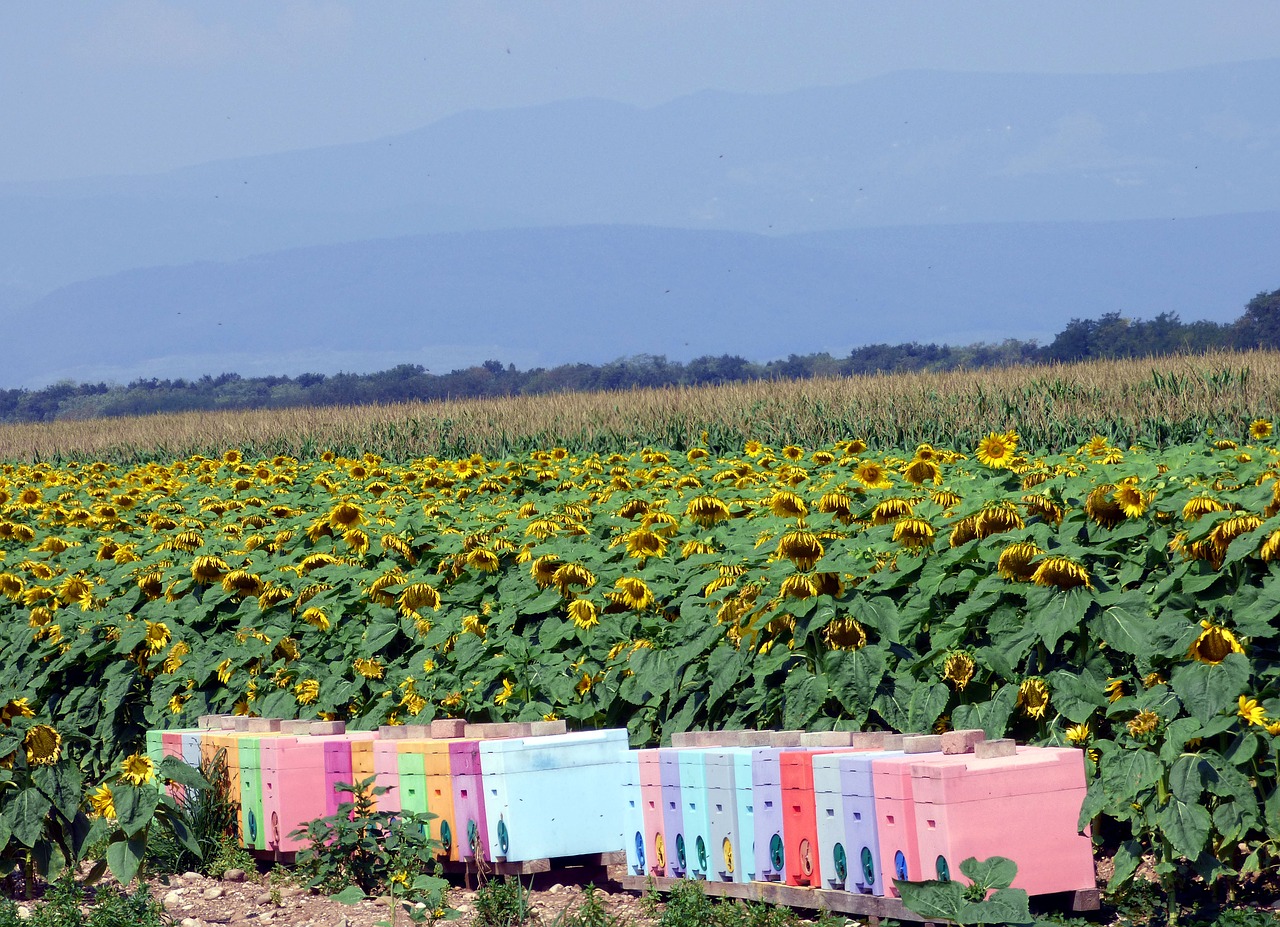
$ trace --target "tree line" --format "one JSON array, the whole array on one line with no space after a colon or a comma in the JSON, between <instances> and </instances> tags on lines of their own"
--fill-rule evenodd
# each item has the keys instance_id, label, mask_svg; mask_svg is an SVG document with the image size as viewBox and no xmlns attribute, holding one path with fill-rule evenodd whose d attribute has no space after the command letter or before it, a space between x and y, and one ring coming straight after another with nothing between
<instances>
[{"instance_id":1,"label":"tree line","mask_svg":"<svg viewBox=\"0 0 1280 927\"><path fill-rule=\"evenodd\" d=\"M1182 322L1176 313L1163 313L1150 320L1128 319L1112 312L1095 319L1073 318L1049 344L1008 339L998 344L946 345L913 343L862 345L841 358L824 352L759 363L734 355L702 356L684 363L646 354L622 358L602 365L576 364L521 370L496 360L436 375L413 363L374 373L303 374L296 376L243 377L233 373L189 379L137 379L126 385L59 383L40 389L0 389L0 424L193 411L382 403L672 386L694 386L768 379L794 379L904 372L941 371L1110 358L1161 356L1221 349L1280 349L1280 289L1255 296L1234 323Z\"/></svg>"}]
</instances>

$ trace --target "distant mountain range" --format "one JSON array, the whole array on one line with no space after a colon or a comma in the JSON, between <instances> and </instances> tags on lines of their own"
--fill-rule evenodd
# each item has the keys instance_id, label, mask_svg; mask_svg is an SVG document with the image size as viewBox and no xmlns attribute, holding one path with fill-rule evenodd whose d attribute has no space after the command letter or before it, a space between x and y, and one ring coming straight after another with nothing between
<instances>
[{"instance_id":1,"label":"distant mountain range","mask_svg":"<svg viewBox=\"0 0 1280 927\"><path fill-rule=\"evenodd\" d=\"M522 366L607 360L644 351L677 358L728 352L759 359L881 342L1047 338L1072 317L1177 311L1185 318L1234 319L1251 294L1280 287L1280 99L1280 59L1150 75L993 75L908 71L856 84L770 96L705 92L649 109L591 100L455 116L407 134L367 143L212 163L165 174L0 186L0 321L9 347L0 388L58 380L376 369L407 361L446 369L491 357Z\"/></svg>"},{"instance_id":2,"label":"distant mountain range","mask_svg":"<svg viewBox=\"0 0 1280 927\"><path fill-rule=\"evenodd\" d=\"M65 286L6 319L5 385L42 385L61 379L125 382L143 376L182 377L232 372L248 376L385 369L400 363L419 363L438 373L493 358L523 369L575 362L599 363L644 352L682 361L710 353L767 359L824 350L840 354L867 343L999 341L1007 337L1049 339L1070 320L1114 312L1146 319L1163 312L1222 322L1238 318L1251 295L1276 285L1280 247L1280 211L1209 218L1098 223L1030 223L876 229L771 237L743 233L623 226L523 229L414 236L290 250L233 261L135 270Z\"/></svg>"}]
</instances>

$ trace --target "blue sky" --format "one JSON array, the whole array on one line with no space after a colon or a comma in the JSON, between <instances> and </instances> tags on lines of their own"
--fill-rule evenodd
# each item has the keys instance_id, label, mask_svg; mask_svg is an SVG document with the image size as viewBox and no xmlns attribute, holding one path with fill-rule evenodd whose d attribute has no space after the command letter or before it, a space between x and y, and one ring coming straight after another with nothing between
<instances>
[{"instance_id":1,"label":"blue sky","mask_svg":"<svg viewBox=\"0 0 1280 927\"><path fill-rule=\"evenodd\" d=\"M906 68L1016 72L1144 72L1271 57L1280 49L1280 5L1269 0L1142 0L1054 3L930 0L919 2L725 2L721 0L517 3L440 0L200 0L104 0L92 3L0 2L0 181L38 180L112 173L147 173L216 159L371 139L416 128L452 113L594 96L648 106L703 89L767 92L852 82Z\"/></svg>"}]
</instances>

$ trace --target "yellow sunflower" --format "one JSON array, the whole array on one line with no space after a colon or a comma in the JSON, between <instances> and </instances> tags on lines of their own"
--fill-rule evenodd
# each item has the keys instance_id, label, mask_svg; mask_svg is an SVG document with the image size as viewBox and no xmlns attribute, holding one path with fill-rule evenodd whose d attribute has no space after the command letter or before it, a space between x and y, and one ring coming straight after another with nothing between
<instances>
[{"instance_id":1,"label":"yellow sunflower","mask_svg":"<svg viewBox=\"0 0 1280 927\"><path fill-rule=\"evenodd\" d=\"M29 729L23 739L23 745L28 764L34 766L49 766L57 763L61 755L62 738L57 730L47 724L37 724Z\"/></svg>"},{"instance_id":2,"label":"yellow sunflower","mask_svg":"<svg viewBox=\"0 0 1280 927\"><path fill-rule=\"evenodd\" d=\"M1225 628L1203 620L1201 624L1202 632L1190 646L1187 653L1188 658L1204 663L1213 665L1220 664L1230 652L1243 654L1243 648L1232 632Z\"/></svg>"},{"instance_id":3,"label":"yellow sunflower","mask_svg":"<svg viewBox=\"0 0 1280 927\"><path fill-rule=\"evenodd\" d=\"M125 758L121 763L121 779L132 786L139 787L152 782L155 777L155 763L145 754L135 753Z\"/></svg>"}]
</instances>

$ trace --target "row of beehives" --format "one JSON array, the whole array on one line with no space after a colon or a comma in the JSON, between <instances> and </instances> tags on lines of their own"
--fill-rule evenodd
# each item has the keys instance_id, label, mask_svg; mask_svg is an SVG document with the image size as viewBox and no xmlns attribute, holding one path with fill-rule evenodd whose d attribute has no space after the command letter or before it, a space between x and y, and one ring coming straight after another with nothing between
<instances>
[{"instance_id":1,"label":"row of beehives","mask_svg":"<svg viewBox=\"0 0 1280 927\"><path fill-rule=\"evenodd\" d=\"M629 750L625 730L564 733L563 723L472 725L455 721L345 733L340 723L209 717L196 729L150 733L147 743L155 758L168 753L195 765L223 750L233 793L240 797L241 840L247 848L285 853L307 846L294 832L312 819L333 814L344 798L335 785L376 777L380 810L431 813L431 830L447 858L522 861L626 850L628 874L734 881L766 881L893 896L892 880L958 877L958 863L968 857L1008 856L1020 866L1015 885L1036 894L1094 888L1091 838L1076 831L1086 787L1082 751L1069 748L1015 747L1011 741L985 741L981 732L910 736L880 733L704 732L675 736L673 747Z\"/></svg>"}]
</instances>

